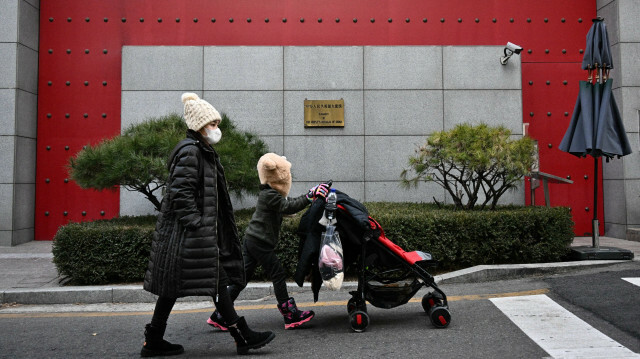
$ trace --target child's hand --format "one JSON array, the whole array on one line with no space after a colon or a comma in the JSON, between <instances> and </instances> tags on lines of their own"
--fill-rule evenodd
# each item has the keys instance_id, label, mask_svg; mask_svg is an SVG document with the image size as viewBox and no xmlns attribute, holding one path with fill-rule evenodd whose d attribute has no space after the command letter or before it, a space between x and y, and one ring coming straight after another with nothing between
<instances>
[{"instance_id":1,"label":"child's hand","mask_svg":"<svg viewBox=\"0 0 640 359\"><path fill-rule=\"evenodd\" d=\"M313 187L307 192L306 197L310 202L317 198L319 196L325 199L329 191L327 184L322 183L318 185Z\"/></svg>"},{"instance_id":2,"label":"child's hand","mask_svg":"<svg viewBox=\"0 0 640 359\"><path fill-rule=\"evenodd\" d=\"M318 186L313 186L315 187L310 188L305 196L309 202L312 202L315 197L315 192Z\"/></svg>"},{"instance_id":3,"label":"child's hand","mask_svg":"<svg viewBox=\"0 0 640 359\"><path fill-rule=\"evenodd\" d=\"M326 184L322 183L315 187L314 196L314 198L320 197L324 198L328 195L329 189L329 188Z\"/></svg>"}]
</instances>

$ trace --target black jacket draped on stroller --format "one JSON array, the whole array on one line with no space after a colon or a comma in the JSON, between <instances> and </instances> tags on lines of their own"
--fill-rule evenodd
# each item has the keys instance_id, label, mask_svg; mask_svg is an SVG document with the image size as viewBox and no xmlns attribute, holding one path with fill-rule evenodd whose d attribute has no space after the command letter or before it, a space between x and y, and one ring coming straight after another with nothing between
<instances>
[{"instance_id":1,"label":"black jacket draped on stroller","mask_svg":"<svg viewBox=\"0 0 640 359\"><path fill-rule=\"evenodd\" d=\"M366 309L366 301L376 307L388 309L407 303L423 286L433 288L422 299L422 307L428 314L434 326L438 328L448 327L451 318L445 293L438 288L432 275L425 269L436 265L429 253L417 251L406 252L386 237L382 228L376 220L370 217L365 206L342 192L337 191L336 229L342 242L344 261L347 268L355 268L358 276L358 290L350 292L352 296L347 305L352 329L358 332L364 331L370 321ZM325 227L319 223L323 216L326 202L316 199L301 218L298 231L300 237L298 263L294 277L297 284L302 287L306 277L311 272L311 285L314 296L314 302L318 300L322 280L318 265L321 237Z\"/></svg>"}]
</instances>

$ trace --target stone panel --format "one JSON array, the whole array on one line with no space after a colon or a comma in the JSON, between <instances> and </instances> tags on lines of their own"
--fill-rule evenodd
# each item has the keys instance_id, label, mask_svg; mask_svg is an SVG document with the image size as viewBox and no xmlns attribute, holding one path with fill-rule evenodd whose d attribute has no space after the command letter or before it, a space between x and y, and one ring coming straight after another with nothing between
<instances>
[{"instance_id":1,"label":"stone panel","mask_svg":"<svg viewBox=\"0 0 640 359\"><path fill-rule=\"evenodd\" d=\"M239 130L248 131L260 135L283 135L283 91L204 91L204 98L212 104L221 114L226 113L229 118L237 125Z\"/></svg>"},{"instance_id":2,"label":"stone panel","mask_svg":"<svg viewBox=\"0 0 640 359\"><path fill-rule=\"evenodd\" d=\"M15 146L15 172L14 183L35 183L36 159L36 139L21 137L16 137Z\"/></svg>"},{"instance_id":3,"label":"stone panel","mask_svg":"<svg viewBox=\"0 0 640 359\"><path fill-rule=\"evenodd\" d=\"M500 58L503 54L504 46L491 46L487 47L473 46L448 46L443 48L443 79L444 89L500 89L504 90L521 89L521 59L519 55L513 55L506 65L501 65Z\"/></svg>"},{"instance_id":4,"label":"stone panel","mask_svg":"<svg viewBox=\"0 0 640 359\"><path fill-rule=\"evenodd\" d=\"M327 136L323 137L313 136L289 136L284 138L284 154L291 163L296 172L295 181L316 181L320 179L332 179L337 182L348 181L364 181L364 136Z\"/></svg>"},{"instance_id":5,"label":"stone panel","mask_svg":"<svg viewBox=\"0 0 640 359\"><path fill-rule=\"evenodd\" d=\"M444 90L444 129L448 130L461 123L470 123L476 125L482 122L492 126L502 125L509 129L515 135L522 134L522 102L521 91L517 90Z\"/></svg>"},{"instance_id":6,"label":"stone panel","mask_svg":"<svg viewBox=\"0 0 640 359\"><path fill-rule=\"evenodd\" d=\"M21 1L19 8L19 21L18 42L36 51L38 50L39 30L39 10L27 2Z\"/></svg>"},{"instance_id":7,"label":"stone panel","mask_svg":"<svg viewBox=\"0 0 640 359\"><path fill-rule=\"evenodd\" d=\"M0 42L9 43L17 42L18 36L18 16L19 0L0 0L0 9L3 9L0 13Z\"/></svg>"},{"instance_id":8,"label":"stone panel","mask_svg":"<svg viewBox=\"0 0 640 359\"><path fill-rule=\"evenodd\" d=\"M615 0L596 0L597 6L598 11L607 5L614 1Z\"/></svg>"},{"instance_id":9,"label":"stone panel","mask_svg":"<svg viewBox=\"0 0 640 359\"><path fill-rule=\"evenodd\" d=\"M640 87L640 71L638 71L638 63L640 60L640 43L621 43L617 45L619 49L621 65L616 73L618 77L622 78L621 85L624 86L633 86Z\"/></svg>"},{"instance_id":10,"label":"stone panel","mask_svg":"<svg viewBox=\"0 0 640 359\"><path fill-rule=\"evenodd\" d=\"M433 182L422 182L418 183L417 187L405 188L400 186L400 182L396 181L382 182L368 181L365 185L365 195L366 201L371 202L383 201L386 202L416 202L433 203L435 199L440 202L444 202L445 198L444 189Z\"/></svg>"},{"instance_id":11,"label":"stone panel","mask_svg":"<svg viewBox=\"0 0 640 359\"><path fill-rule=\"evenodd\" d=\"M204 90L283 90L283 47L255 46L214 46L216 47L204 47Z\"/></svg>"},{"instance_id":12,"label":"stone panel","mask_svg":"<svg viewBox=\"0 0 640 359\"><path fill-rule=\"evenodd\" d=\"M19 44L17 47L17 54L18 58L16 87L34 94L37 94L38 77L38 52L35 50Z\"/></svg>"},{"instance_id":13,"label":"stone panel","mask_svg":"<svg viewBox=\"0 0 640 359\"><path fill-rule=\"evenodd\" d=\"M630 180L627 179L625 182L625 191L627 195L627 225L631 227L637 228L640 224L640 179L636 179Z\"/></svg>"},{"instance_id":14,"label":"stone panel","mask_svg":"<svg viewBox=\"0 0 640 359\"><path fill-rule=\"evenodd\" d=\"M367 136L365 139L365 181L399 181L402 170L407 167L409 157L415 155L415 149L420 145L424 143L426 138L422 136Z\"/></svg>"},{"instance_id":15,"label":"stone panel","mask_svg":"<svg viewBox=\"0 0 640 359\"><path fill-rule=\"evenodd\" d=\"M35 218L34 219L35 196L35 184L16 184L15 187L13 215L13 229L16 230L34 228L34 224Z\"/></svg>"},{"instance_id":16,"label":"stone panel","mask_svg":"<svg viewBox=\"0 0 640 359\"><path fill-rule=\"evenodd\" d=\"M26 228L28 229L14 230L12 233L12 246L16 246L22 244L30 242L35 240L34 228Z\"/></svg>"},{"instance_id":17,"label":"stone panel","mask_svg":"<svg viewBox=\"0 0 640 359\"><path fill-rule=\"evenodd\" d=\"M12 240L13 232L9 230L0 230L0 246L12 246ZM2 293L3 304L4 302L4 297L3 299L4 294Z\"/></svg>"},{"instance_id":18,"label":"stone panel","mask_svg":"<svg viewBox=\"0 0 640 359\"><path fill-rule=\"evenodd\" d=\"M633 132L637 133L640 132L640 87L624 87L614 91L614 95L624 120L624 127L627 132Z\"/></svg>"},{"instance_id":19,"label":"stone panel","mask_svg":"<svg viewBox=\"0 0 640 359\"><path fill-rule=\"evenodd\" d=\"M364 89L442 89L442 47L436 46L427 47L407 46L365 46L364 51Z\"/></svg>"},{"instance_id":20,"label":"stone panel","mask_svg":"<svg viewBox=\"0 0 640 359\"><path fill-rule=\"evenodd\" d=\"M614 179L624 179L624 159L619 159L615 158L607 162L602 160L603 174L603 180Z\"/></svg>"},{"instance_id":21,"label":"stone panel","mask_svg":"<svg viewBox=\"0 0 640 359\"><path fill-rule=\"evenodd\" d=\"M131 125L139 123L152 117L159 117L167 115L171 113L176 113L182 116L183 112L183 105L181 101L181 95L185 92L194 92L202 97L202 92L190 90L185 91L123 91L121 94L121 129L125 129Z\"/></svg>"},{"instance_id":22,"label":"stone panel","mask_svg":"<svg viewBox=\"0 0 640 359\"><path fill-rule=\"evenodd\" d=\"M13 89L0 89L0 135L16 135L16 102L17 90Z\"/></svg>"},{"instance_id":23,"label":"stone panel","mask_svg":"<svg viewBox=\"0 0 640 359\"><path fill-rule=\"evenodd\" d=\"M39 9L39 4L40 0L23 0L25 1L33 6L37 9Z\"/></svg>"},{"instance_id":24,"label":"stone panel","mask_svg":"<svg viewBox=\"0 0 640 359\"><path fill-rule=\"evenodd\" d=\"M18 89L16 92L16 114L15 118L16 130L15 129L16 135L31 138L36 138L37 134L37 95L35 94Z\"/></svg>"},{"instance_id":25,"label":"stone panel","mask_svg":"<svg viewBox=\"0 0 640 359\"><path fill-rule=\"evenodd\" d=\"M14 190L14 184L9 183L9 184L0 183L0 231L9 231L13 229L13 212ZM0 245L6 245L1 243L0 243Z\"/></svg>"},{"instance_id":26,"label":"stone panel","mask_svg":"<svg viewBox=\"0 0 640 359\"><path fill-rule=\"evenodd\" d=\"M363 115L364 100L362 91L343 91L285 91L284 96L284 135L334 136L339 135L360 135L364 134L364 113ZM335 100L344 99L345 106L344 110L345 126L341 128L334 127L330 128L320 128L318 127L304 128L304 99L313 100Z\"/></svg>"},{"instance_id":27,"label":"stone panel","mask_svg":"<svg viewBox=\"0 0 640 359\"><path fill-rule=\"evenodd\" d=\"M604 220L606 223L627 224L626 211L627 212L625 194L625 180L602 180L603 185L604 207Z\"/></svg>"},{"instance_id":28,"label":"stone panel","mask_svg":"<svg viewBox=\"0 0 640 359\"><path fill-rule=\"evenodd\" d=\"M622 86L629 86L624 84L625 80L620 76L624 76L624 69L620 66L622 66L622 60L620 54L621 48L620 44L614 44L610 46L614 64L614 68L610 72L610 78L613 79L612 88L614 91Z\"/></svg>"},{"instance_id":29,"label":"stone panel","mask_svg":"<svg viewBox=\"0 0 640 359\"><path fill-rule=\"evenodd\" d=\"M365 200L364 193L365 182L359 182L337 181L333 180L332 188L345 193L355 200L362 202ZM298 196L306 193L308 189L318 184L320 181L312 182L298 182L294 181L291 188L290 196ZM293 167L292 169L294 179L296 176L296 170ZM327 181L332 178L322 178L321 181Z\"/></svg>"},{"instance_id":30,"label":"stone panel","mask_svg":"<svg viewBox=\"0 0 640 359\"><path fill-rule=\"evenodd\" d=\"M603 17L607 30L609 41L611 45L616 44L620 41L620 37L618 23L619 18L618 11L618 4L621 1L616 1L608 4L599 10L598 9L597 15ZM589 20L589 27L593 23ZM588 30L585 30L585 40L586 36Z\"/></svg>"},{"instance_id":31,"label":"stone panel","mask_svg":"<svg viewBox=\"0 0 640 359\"><path fill-rule=\"evenodd\" d=\"M625 179L640 179L640 138L638 133L627 133L630 145L633 152L628 155L623 157ZM637 194L640 195L640 193Z\"/></svg>"},{"instance_id":32,"label":"stone panel","mask_svg":"<svg viewBox=\"0 0 640 359\"><path fill-rule=\"evenodd\" d=\"M301 47L292 46L284 48L284 90L340 90L363 89L363 47L350 46L346 47Z\"/></svg>"},{"instance_id":33,"label":"stone panel","mask_svg":"<svg viewBox=\"0 0 640 359\"><path fill-rule=\"evenodd\" d=\"M257 202L257 196L244 194L241 198L237 197L233 194L232 193L231 198L232 206L234 210L242 209L246 208L255 207Z\"/></svg>"},{"instance_id":34,"label":"stone panel","mask_svg":"<svg viewBox=\"0 0 640 359\"><path fill-rule=\"evenodd\" d=\"M0 184L14 184L14 173L16 137L12 136L0 136L0 162L2 165L2 171L0 171Z\"/></svg>"},{"instance_id":35,"label":"stone panel","mask_svg":"<svg viewBox=\"0 0 640 359\"><path fill-rule=\"evenodd\" d=\"M268 147L269 152L272 152L278 154L282 154L284 150L284 137L282 136L260 136L260 139L262 139Z\"/></svg>"},{"instance_id":36,"label":"stone panel","mask_svg":"<svg viewBox=\"0 0 640 359\"><path fill-rule=\"evenodd\" d=\"M154 205L141 193L136 191L129 191L121 186L120 191L120 216L128 216L154 214L158 213L155 209ZM161 200L160 193L158 189L157 194L158 199Z\"/></svg>"},{"instance_id":37,"label":"stone panel","mask_svg":"<svg viewBox=\"0 0 640 359\"><path fill-rule=\"evenodd\" d=\"M627 234L626 232L627 226L625 225L610 223L609 224L608 222L604 224L605 236L614 238L618 238L625 239Z\"/></svg>"},{"instance_id":38,"label":"stone panel","mask_svg":"<svg viewBox=\"0 0 640 359\"><path fill-rule=\"evenodd\" d=\"M640 19L640 2L636 0L618 0L617 2L618 8L619 20L618 22L620 34L620 42L640 42L640 26L638 26L638 19ZM615 22L609 22L613 24Z\"/></svg>"},{"instance_id":39,"label":"stone panel","mask_svg":"<svg viewBox=\"0 0 640 359\"><path fill-rule=\"evenodd\" d=\"M124 46L122 50L122 90L142 90L146 91L153 90L167 90L186 91L201 90L203 85L203 47L191 46Z\"/></svg>"},{"instance_id":40,"label":"stone panel","mask_svg":"<svg viewBox=\"0 0 640 359\"><path fill-rule=\"evenodd\" d=\"M405 91L393 90L377 90L373 91L365 91L365 135L427 135L443 129L443 95L441 90L409 90Z\"/></svg>"},{"instance_id":41,"label":"stone panel","mask_svg":"<svg viewBox=\"0 0 640 359\"><path fill-rule=\"evenodd\" d=\"M17 43L0 43L0 64L3 64L0 67L0 88L8 89L16 87L17 81Z\"/></svg>"},{"instance_id":42,"label":"stone panel","mask_svg":"<svg viewBox=\"0 0 640 359\"><path fill-rule=\"evenodd\" d=\"M522 180L517 188L511 191L507 191L501 198L498 202L499 205L507 205L512 204L522 206L526 205L525 204L524 182Z\"/></svg>"}]
</instances>

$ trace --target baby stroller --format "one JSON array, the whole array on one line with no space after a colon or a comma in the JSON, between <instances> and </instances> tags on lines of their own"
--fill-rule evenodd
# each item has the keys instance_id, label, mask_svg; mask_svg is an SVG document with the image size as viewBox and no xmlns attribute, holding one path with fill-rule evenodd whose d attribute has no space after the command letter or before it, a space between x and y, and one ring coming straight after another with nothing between
<instances>
[{"instance_id":1,"label":"baby stroller","mask_svg":"<svg viewBox=\"0 0 640 359\"><path fill-rule=\"evenodd\" d=\"M437 263L429 253L418 251L407 252L387 238L382 227L375 219L371 218L363 205L342 192L337 191L337 204L335 209L336 227L342 243L345 263L356 270L358 279L357 291L350 291L351 297L348 301L347 307L351 328L358 333L364 331L370 323L366 302L378 308L390 309L405 304L424 286L433 289L422 297L422 307L429 316L431 323L437 328L445 328L450 324L451 318L446 295L436 284L433 276L426 269L430 267L435 267ZM325 214L325 201L316 199L302 217L298 231L300 238L298 266L294 277L298 285L302 286L305 278L310 271L314 300L317 301L322 282L317 265L321 233L325 228L319 222Z\"/></svg>"}]
</instances>

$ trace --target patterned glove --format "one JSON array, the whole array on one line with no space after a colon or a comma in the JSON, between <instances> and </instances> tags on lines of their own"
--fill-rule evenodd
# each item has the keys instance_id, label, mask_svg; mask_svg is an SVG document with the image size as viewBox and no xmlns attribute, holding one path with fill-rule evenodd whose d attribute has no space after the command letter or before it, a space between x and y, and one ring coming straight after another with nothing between
<instances>
[{"instance_id":1,"label":"patterned glove","mask_svg":"<svg viewBox=\"0 0 640 359\"><path fill-rule=\"evenodd\" d=\"M308 201L311 202L314 200L315 192L318 186L315 186L310 189L309 190L306 195L305 195Z\"/></svg>"},{"instance_id":2,"label":"patterned glove","mask_svg":"<svg viewBox=\"0 0 640 359\"><path fill-rule=\"evenodd\" d=\"M329 188L326 184L322 183L315 187L314 196L314 198L321 197L325 199L329 192Z\"/></svg>"},{"instance_id":3,"label":"patterned glove","mask_svg":"<svg viewBox=\"0 0 640 359\"><path fill-rule=\"evenodd\" d=\"M325 199L329 191L328 187L326 184L322 183L313 187L309 190L305 196L311 202L319 196Z\"/></svg>"}]
</instances>

